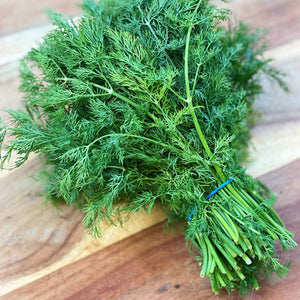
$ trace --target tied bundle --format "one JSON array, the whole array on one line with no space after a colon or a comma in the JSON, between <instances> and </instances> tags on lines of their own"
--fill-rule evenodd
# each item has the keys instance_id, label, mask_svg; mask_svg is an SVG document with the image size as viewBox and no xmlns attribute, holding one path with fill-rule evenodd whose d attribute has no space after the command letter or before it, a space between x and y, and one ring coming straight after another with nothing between
<instances>
[{"instance_id":1,"label":"tied bundle","mask_svg":"<svg viewBox=\"0 0 300 300\"><path fill-rule=\"evenodd\" d=\"M274 246L275 241L279 240L284 250L292 248L297 245L272 207L274 197L267 188L247 174L240 164L245 152L254 113L251 105L256 95L262 91L258 80L262 72L286 89L280 73L261 57L265 47L260 41L261 33L241 24L233 28L223 25L228 21L229 11L217 8L208 1L162 0L108 1L83 1L84 14L77 23L58 14L50 14L56 28L47 35L37 49L32 49L21 63L21 85L26 111L9 111L15 127L1 126L2 167L15 151L18 155L15 168L24 163L31 152L40 153L45 165L41 177L45 182L45 194L54 204L62 201L79 207L85 214L83 221L90 233L97 237L101 236L100 221L104 220L113 223L127 214L145 209L149 211L156 205L163 207L169 216L170 222L180 222L185 228L185 235L201 266L201 276L209 276L214 293L223 287L230 291L238 288L243 294L247 289L258 289L258 280L275 272L283 276L288 268L278 262ZM4 138L8 133L15 138L8 144L3 146Z\"/></svg>"}]
</instances>

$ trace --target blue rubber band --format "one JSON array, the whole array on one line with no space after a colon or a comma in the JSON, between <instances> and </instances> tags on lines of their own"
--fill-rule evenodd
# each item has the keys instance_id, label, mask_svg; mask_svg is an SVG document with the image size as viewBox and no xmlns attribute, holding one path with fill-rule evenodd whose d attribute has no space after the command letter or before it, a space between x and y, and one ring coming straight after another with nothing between
<instances>
[{"instance_id":1,"label":"blue rubber band","mask_svg":"<svg viewBox=\"0 0 300 300\"><path fill-rule=\"evenodd\" d=\"M221 189L225 187L228 184L233 181L233 178L232 178L230 179L229 179L222 184L213 191L205 198L207 200L208 199L215 194ZM188 217L188 221L190 222L196 210L199 206L198 206L196 207L195 207Z\"/></svg>"}]
</instances>

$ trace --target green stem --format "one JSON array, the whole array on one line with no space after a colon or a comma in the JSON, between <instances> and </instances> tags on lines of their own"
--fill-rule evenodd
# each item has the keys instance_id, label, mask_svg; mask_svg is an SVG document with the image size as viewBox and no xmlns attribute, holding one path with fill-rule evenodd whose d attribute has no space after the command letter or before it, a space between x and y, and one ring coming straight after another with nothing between
<instances>
[{"instance_id":1,"label":"green stem","mask_svg":"<svg viewBox=\"0 0 300 300\"><path fill-rule=\"evenodd\" d=\"M132 101L126 97L125 97L122 95L116 92L111 89L109 89L103 86L93 83L92 84L92 85L101 89L107 92L107 93L112 95L135 107L136 108L140 107L139 106L139 105Z\"/></svg>"},{"instance_id":2,"label":"green stem","mask_svg":"<svg viewBox=\"0 0 300 300\"><path fill-rule=\"evenodd\" d=\"M198 78L200 68L201 64L199 63L197 67L196 75L195 76L192 90L191 95L193 97L195 90Z\"/></svg>"},{"instance_id":3,"label":"green stem","mask_svg":"<svg viewBox=\"0 0 300 300\"><path fill-rule=\"evenodd\" d=\"M86 147L88 148L95 143L105 138L112 136L117 136L133 138L140 139L146 141L162 146L163 148L167 148L174 151L179 152L181 153L179 149L176 148L171 146L157 141L143 136L141 136L130 134L108 134L103 136L102 136L99 138L98 138L88 145Z\"/></svg>"},{"instance_id":4,"label":"green stem","mask_svg":"<svg viewBox=\"0 0 300 300\"><path fill-rule=\"evenodd\" d=\"M102 90L107 92L109 94L114 96L135 107L136 108L140 107L139 106L139 105L129 99L118 93L114 91L113 90L113 89L105 87L101 85L95 83L91 83L91 85L96 87ZM75 78L61 77L63 78L56 78L56 80L73 81L79 80Z\"/></svg>"},{"instance_id":5,"label":"green stem","mask_svg":"<svg viewBox=\"0 0 300 300\"><path fill-rule=\"evenodd\" d=\"M203 262L201 271L200 276L203 277L208 274L209 269L207 269L208 267L208 255L207 248L202 236L200 237L198 233L196 233L196 237L200 246L202 250Z\"/></svg>"},{"instance_id":6,"label":"green stem","mask_svg":"<svg viewBox=\"0 0 300 300\"><path fill-rule=\"evenodd\" d=\"M216 264L220 270L222 274L226 274L227 273L225 267L223 263L220 259L216 251L214 246L211 242L207 236L204 236L204 240L206 243L209 251L211 252L212 256L216 262Z\"/></svg>"},{"instance_id":7,"label":"green stem","mask_svg":"<svg viewBox=\"0 0 300 300\"><path fill-rule=\"evenodd\" d=\"M209 147L202 131L196 115L195 110L193 106L191 93L189 83L189 67L188 69L189 61L188 63L189 48L190 38L193 25L191 24L188 29L187 38L186 38L185 59L184 57L185 63L184 73L185 75L186 93L187 97L186 101L188 104L193 121L197 132L201 142L207 154L212 161L213 165L220 178L222 181L227 180L225 176L218 165L217 164L213 162L214 160L214 156ZM194 14L195 14L201 2L200 0L197 7Z\"/></svg>"},{"instance_id":8,"label":"green stem","mask_svg":"<svg viewBox=\"0 0 300 300\"><path fill-rule=\"evenodd\" d=\"M187 102L185 101L187 100L182 97L175 91L170 87L168 87L169 90L181 100L185 102Z\"/></svg>"}]
</instances>

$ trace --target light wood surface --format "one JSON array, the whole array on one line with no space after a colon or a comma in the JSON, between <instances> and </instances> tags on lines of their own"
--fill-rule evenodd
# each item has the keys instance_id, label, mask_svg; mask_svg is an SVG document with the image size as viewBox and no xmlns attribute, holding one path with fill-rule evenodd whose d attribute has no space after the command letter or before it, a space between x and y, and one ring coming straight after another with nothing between
<instances>
[{"instance_id":1,"label":"light wood surface","mask_svg":"<svg viewBox=\"0 0 300 300\"><path fill-rule=\"evenodd\" d=\"M81 223L82 213L64 206L60 212L48 204L43 204L40 185L31 178L41 166L37 156L31 156L28 162L18 170L0 172L0 297L4 299L204 299L217 299L210 289L208 280L199 278L199 268L187 251L182 233L171 235L162 232L162 221L166 218L159 209L148 215L144 213L133 215L125 224L124 228L104 226L104 237L99 240L94 240L85 233ZM270 49L266 55L275 59L274 63L289 75L290 93L286 94L268 83L263 82L268 92L257 100L256 106L263 116L252 131L251 161L248 166L248 173L258 177L279 195L276 208L289 229L295 233L299 243L300 173L300 6L298 0L233 0L228 5L232 8L236 18L260 27L270 27L269 37ZM21 96L18 92L18 61L30 48L34 46L51 27L48 23L43 10L49 8L73 16L80 12L74 5L80 1L46 1L20 0L18 1L0 1L0 117L8 122L4 109L21 107ZM300 281L299 249L293 251L279 254L282 261L292 260L291 275L275 284L261 283L262 289L249 295L248 299L300 299ZM237 293L227 297L225 293L221 299L238 299Z\"/></svg>"}]
</instances>

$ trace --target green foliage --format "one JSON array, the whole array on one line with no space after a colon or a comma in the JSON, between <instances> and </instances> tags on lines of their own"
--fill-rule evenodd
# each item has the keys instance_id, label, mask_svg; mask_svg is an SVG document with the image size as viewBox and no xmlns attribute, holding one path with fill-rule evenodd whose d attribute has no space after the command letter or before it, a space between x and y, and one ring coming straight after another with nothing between
<instances>
[{"instance_id":1,"label":"green foliage","mask_svg":"<svg viewBox=\"0 0 300 300\"><path fill-rule=\"evenodd\" d=\"M26 111L9 111L16 127L8 128L3 124L0 129L0 145L8 132L15 138L3 148L2 167L14 151L18 154L17 167L26 161L30 152L40 153L47 167L43 175L47 197L53 202L62 200L69 204L78 206L85 213L84 224L91 234L97 237L101 235L100 220L113 223L124 215L144 209L150 211L158 203L184 226L187 240L200 254L201 276L209 275L215 292L220 288L245 290L258 287L257 281L262 273L283 272L287 268L278 264L273 243L278 238L285 250L296 245L269 203L273 198L265 187L246 174L240 165L249 137L249 129L254 115L252 104L255 96L261 92L259 81L260 74L265 73L284 87L280 72L269 65L270 61L261 58L265 47L259 44L261 34L241 24L236 28L225 30L223 25L228 19L228 11L214 6L209 1L135 0L106 2L102 0L98 3L83 1L84 16L77 23L58 14L49 14L57 28L48 33L38 49L32 49L21 63L21 85ZM234 177L234 182L209 199L204 197L227 179ZM185 223L195 206L196 210L191 222Z\"/></svg>"}]
</instances>

